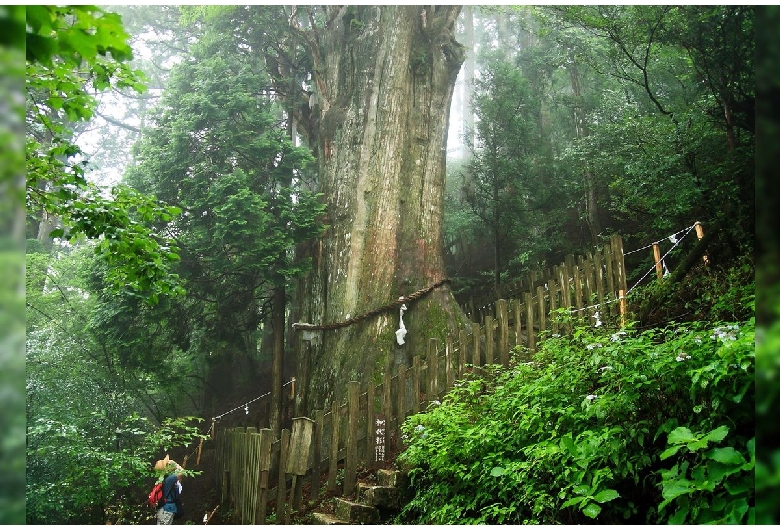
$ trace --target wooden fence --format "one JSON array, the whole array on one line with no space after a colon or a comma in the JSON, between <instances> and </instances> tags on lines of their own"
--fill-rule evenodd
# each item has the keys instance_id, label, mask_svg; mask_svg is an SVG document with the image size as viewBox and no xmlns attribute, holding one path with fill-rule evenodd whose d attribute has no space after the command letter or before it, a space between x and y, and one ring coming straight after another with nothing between
<instances>
[{"instance_id":1,"label":"wooden fence","mask_svg":"<svg viewBox=\"0 0 780 530\"><path fill-rule=\"evenodd\" d=\"M291 429L283 429L278 440L270 429L234 428L215 431L215 451L218 486L222 496L222 506L229 506L242 524L264 524L271 504L278 524L289 522L290 511L300 508L303 489L308 483L310 499L318 498L325 490L348 497L355 491L359 469L378 469L404 446L400 428L408 416L425 410L430 403L441 399L466 372L487 364L509 365L512 348L520 345L525 353L535 353L542 331L565 334L571 331L571 321L561 322L549 316L559 308L570 308L574 319L591 319L598 311L600 319L625 315L624 297L626 280L621 237L615 235L608 246L576 260L571 256L550 271L548 276L526 284L527 291L505 290L515 298L498 300L478 307L480 320L449 335L443 343L430 338L425 351L414 356L411 366L399 366L396 374L385 373L383 383L364 386L353 381L335 397L331 410L314 410L310 418L292 420ZM310 425L309 434L301 438L299 425Z\"/></svg>"}]
</instances>

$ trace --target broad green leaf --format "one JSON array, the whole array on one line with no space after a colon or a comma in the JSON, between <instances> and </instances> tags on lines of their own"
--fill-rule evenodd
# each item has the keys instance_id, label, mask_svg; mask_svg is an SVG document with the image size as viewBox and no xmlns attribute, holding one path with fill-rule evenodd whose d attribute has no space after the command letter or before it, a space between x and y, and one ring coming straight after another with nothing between
<instances>
[{"instance_id":1,"label":"broad green leaf","mask_svg":"<svg viewBox=\"0 0 780 530\"><path fill-rule=\"evenodd\" d=\"M675 445L671 447L662 452L660 456L661 460L664 460L676 454L682 447L681 445Z\"/></svg>"},{"instance_id":2,"label":"broad green leaf","mask_svg":"<svg viewBox=\"0 0 780 530\"><path fill-rule=\"evenodd\" d=\"M617 498L621 496L619 494L616 490L610 489L604 490L599 492L594 496L594 500L599 503L608 502Z\"/></svg>"},{"instance_id":3,"label":"broad green leaf","mask_svg":"<svg viewBox=\"0 0 780 530\"><path fill-rule=\"evenodd\" d=\"M698 440L698 438L694 436L690 429L686 427L678 427L668 434L667 444L672 444L689 443Z\"/></svg>"},{"instance_id":4,"label":"broad green leaf","mask_svg":"<svg viewBox=\"0 0 780 530\"><path fill-rule=\"evenodd\" d=\"M707 453L707 457L720 463L740 465L746 462L745 461L744 457L732 447L725 447L723 448L715 448Z\"/></svg>"},{"instance_id":5,"label":"broad green leaf","mask_svg":"<svg viewBox=\"0 0 780 530\"><path fill-rule=\"evenodd\" d=\"M601 511L601 507L596 504L589 504L582 510L585 515L591 518L595 518L599 515Z\"/></svg>"},{"instance_id":6,"label":"broad green leaf","mask_svg":"<svg viewBox=\"0 0 780 530\"><path fill-rule=\"evenodd\" d=\"M717 428L711 431L704 438L710 441L719 442L723 440L727 435L729 431L728 427L724 425Z\"/></svg>"},{"instance_id":7,"label":"broad green leaf","mask_svg":"<svg viewBox=\"0 0 780 530\"><path fill-rule=\"evenodd\" d=\"M499 477L505 475L507 471L506 469L502 467L496 466L491 471L491 476L495 477Z\"/></svg>"},{"instance_id":8,"label":"broad green leaf","mask_svg":"<svg viewBox=\"0 0 780 530\"><path fill-rule=\"evenodd\" d=\"M685 523L685 519L689 512L689 506L685 506L680 508L668 519L668 524L673 525L681 525Z\"/></svg>"}]
</instances>

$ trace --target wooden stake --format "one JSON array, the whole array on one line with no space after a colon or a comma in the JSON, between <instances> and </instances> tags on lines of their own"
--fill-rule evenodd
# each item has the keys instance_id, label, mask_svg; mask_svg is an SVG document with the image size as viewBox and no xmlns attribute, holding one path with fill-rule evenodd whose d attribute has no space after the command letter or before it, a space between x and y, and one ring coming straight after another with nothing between
<instances>
[{"instance_id":1,"label":"wooden stake","mask_svg":"<svg viewBox=\"0 0 780 530\"><path fill-rule=\"evenodd\" d=\"M201 438L199 444L196 462L196 466L199 466L200 464L201 457L202 451L203 442L203 438Z\"/></svg>"},{"instance_id":2,"label":"wooden stake","mask_svg":"<svg viewBox=\"0 0 780 530\"><path fill-rule=\"evenodd\" d=\"M625 318L627 310L627 302L625 298L625 291L620 288L619 293L620 309L621 327L625 327Z\"/></svg>"},{"instance_id":3,"label":"wooden stake","mask_svg":"<svg viewBox=\"0 0 780 530\"><path fill-rule=\"evenodd\" d=\"M653 251L655 263L656 272L658 280L662 280L663 275L659 245L657 243L653 243Z\"/></svg>"},{"instance_id":4,"label":"wooden stake","mask_svg":"<svg viewBox=\"0 0 780 530\"><path fill-rule=\"evenodd\" d=\"M700 222L698 220L694 225L698 239L700 240L704 237L703 228ZM705 265L709 265L709 261L707 253L704 253L704 254L702 258Z\"/></svg>"}]
</instances>

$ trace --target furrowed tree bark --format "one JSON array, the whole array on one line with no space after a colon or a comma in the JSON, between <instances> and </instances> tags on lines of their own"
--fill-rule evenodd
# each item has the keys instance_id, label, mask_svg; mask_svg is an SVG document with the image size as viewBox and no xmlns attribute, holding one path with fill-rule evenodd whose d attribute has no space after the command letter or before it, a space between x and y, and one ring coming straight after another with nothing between
<instances>
[{"instance_id":1,"label":"furrowed tree bark","mask_svg":"<svg viewBox=\"0 0 780 530\"><path fill-rule=\"evenodd\" d=\"M388 304L445 278L442 228L447 130L454 83L464 57L463 47L452 38L459 6L335 6L329 9L327 26L300 31L309 44L314 65L317 106L312 110L318 120L314 139L319 157L319 186L327 204L328 228L324 236L304 253L312 259L312 272L299 282L296 307L298 320L316 325L341 322ZM428 338L440 336L464 317L445 283L409 306L403 318L408 331L405 345L397 346L395 332L399 325L398 310L388 311L340 329L296 332L294 343L298 357L298 374L306 374L302 407L304 411L326 407L337 387L344 387L348 380L380 380L387 364L409 363L411 356L422 351Z\"/></svg>"}]
</instances>

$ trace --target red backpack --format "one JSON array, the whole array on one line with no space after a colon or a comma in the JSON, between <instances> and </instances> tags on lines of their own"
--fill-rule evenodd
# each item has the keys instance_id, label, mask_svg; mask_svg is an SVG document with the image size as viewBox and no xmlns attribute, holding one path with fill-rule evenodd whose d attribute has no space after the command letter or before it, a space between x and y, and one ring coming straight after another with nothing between
<instances>
[{"instance_id":1,"label":"red backpack","mask_svg":"<svg viewBox=\"0 0 780 530\"><path fill-rule=\"evenodd\" d=\"M163 503L163 482L157 482L154 486L150 493L148 495L148 503L150 507L155 508L159 508Z\"/></svg>"}]
</instances>

